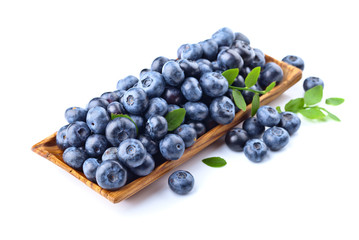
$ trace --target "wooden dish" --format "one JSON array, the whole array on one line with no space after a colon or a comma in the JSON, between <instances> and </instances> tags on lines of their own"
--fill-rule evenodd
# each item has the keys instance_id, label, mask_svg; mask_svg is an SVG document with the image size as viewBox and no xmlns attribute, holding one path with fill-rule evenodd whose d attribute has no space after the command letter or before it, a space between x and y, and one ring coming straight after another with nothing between
<instances>
[{"instance_id":1,"label":"wooden dish","mask_svg":"<svg viewBox=\"0 0 359 240\"><path fill-rule=\"evenodd\" d=\"M246 111L239 111L232 122L226 125L219 125L212 129L202 136L198 138L194 145L186 149L183 155L180 159L173 161L166 161L157 167L148 175L137 179L124 186L120 189L116 191L109 191L102 188L96 184L88 180L83 173L72 168L65 163L62 158L63 151L56 146L56 132L33 146L32 150L36 153L49 160L65 170L77 178L91 188L112 202L117 203L128 198L134 194L147 186L168 172L179 166L190 159L199 152L221 137L229 130L250 116L251 108L251 103L246 107ZM299 69L266 55L266 62L275 62L283 69L284 75L283 81L269 92L261 96L260 99L261 105L267 104L275 99L301 79L302 75L302 71Z\"/></svg>"}]
</instances>

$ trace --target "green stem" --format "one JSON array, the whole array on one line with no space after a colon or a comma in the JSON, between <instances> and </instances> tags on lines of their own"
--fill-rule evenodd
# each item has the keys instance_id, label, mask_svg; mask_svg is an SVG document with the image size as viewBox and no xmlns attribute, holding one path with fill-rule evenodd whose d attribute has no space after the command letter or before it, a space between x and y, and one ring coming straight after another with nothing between
<instances>
[{"instance_id":1,"label":"green stem","mask_svg":"<svg viewBox=\"0 0 359 240\"><path fill-rule=\"evenodd\" d=\"M255 93L261 94L265 94L267 92L263 91L253 90L253 89L246 87L241 87L229 86L229 88L234 89L245 91L249 91Z\"/></svg>"}]
</instances>

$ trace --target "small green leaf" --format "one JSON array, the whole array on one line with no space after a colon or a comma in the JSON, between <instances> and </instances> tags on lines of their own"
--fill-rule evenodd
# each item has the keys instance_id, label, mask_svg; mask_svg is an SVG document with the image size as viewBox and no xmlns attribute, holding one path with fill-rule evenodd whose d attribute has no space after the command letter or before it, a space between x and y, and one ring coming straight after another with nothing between
<instances>
[{"instance_id":1,"label":"small green leaf","mask_svg":"<svg viewBox=\"0 0 359 240\"><path fill-rule=\"evenodd\" d=\"M307 109L303 109L298 112L300 113L305 117L311 119L322 119L326 117L326 116L320 109L316 108L305 108Z\"/></svg>"},{"instance_id":2,"label":"small green leaf","mask_svg":"<svg viewBox=\"0 0 359 240\"><path fill-rule=\"evenodd\" d=\"M322 100L323 94L323 87L320 85L318 85L306 91L304 95L304 100L305 104L309 105L313 105L318 103Z\"/></svg>"},{"instance_id":3,"label":"small green leaf","mask_svg":"<svg viewBox=\"0 0 359 240\"><path fill-rule=\"evenodd\" d=\"M234 102L238 108L242 110L243 111L247 110L246 109L246 103L243 97L243 96L240 91L233 89L232 94L234 101Z\"/></svg>"},{"instance_id":4,"label":"small green leaf","mask_svg":"<svg viewBox=\"0 0 359 240\"><path fill-rule=\"evenodd\" d=\"M251 72L250 71L245 79L245 86L249 88L255 85L257 82L259 75L260 75L261 67L256 67L252 69Z\"/></svg>"},{"instance_id":5,"label":"small green leaf","mask_svg":"<svg viewBox=\"0 0 359 240\"><path fill-rule=\"evenodd\" d=\"M176 129L176 128L180 126L183 121L185 117L186 111L184 108L181 108L173 110L172 111L166 114L165 118L167 121L168 127L168 131L172 131Z\"/></svg>"},{"instance_id":6,"label":"small green leaf","mask_svg":"<svg viewBox=\"0 0 359 240\"><path fill-rule=\"evenodd\" d=\"M340 122L341 120L335 115L327 111L328 117L329 117L336 121Z\"/></svg>"},{"instance_id":7,"label":"small green leaf","mask_svg":"<svg viewBox=\"0 0 359 240\"><path fill-rule=\"evenodd\" d=\"M285 111L288 111L296 113L297 112L301 110L302 108L303 110L304 104L304 98L295 98L297 99L293 99L288 102L285 106Z\"/></svg>"},{"instance_id":8,"label":"small green leaf","mask_svg":"<svg viewBox=\"0 0 359 240\"><path fill-rule=\"evenodd\" d=\"M251 116L253 117L256 113L259 107L260 107L260 103L259 94L257 93L255 93L253 97L252 101Z\"/></svg>"},{"instance_id":9,"label":"small green leaf","mask_svg":"<svg viewBox=\"0 0 359 240\"><path fill-rule=\"evenodd\" d=\"M111 120L112 120L119 117L123 117L128 119L132 121L136 127L136 132L138 135L138 128L135 122L129 115L123 114L117 114L111 113Z\"/></svg>"},{"instance_id":10,"label":"small green leaf","mask_svg":"<svg viewBox=\"0 0 359 240\"><path fill-rule=\"evenodd\" d=\"M266 87L265 92L266 93L270 91L276 86L276 82L275 81L273 82L269 85Z\"/></svg>"},{"instance_id":11,"label":"small green leaf","mask_svg":"<svg viewBox=\"0 0 359 240\"><path fill-rule=\"evenodd\" d=\"M227 79L229 86L232 85L239 73L239 69L237 68L232 68L234 69L229 69L223 72L222 75L223 76Z\"/></svg>"},{"instance_id":12,"label":"small green leaf","mask_svg":"<svg viewBox=\"0 0 359 240\"><path fill-rule=\"evenodd\" d=\"M277 106L276 109L278 112L278 113L282 113L281 107L279 106Z\"/></svg>"},{"instance_id":13,"label":"small green leaf","mask_svg":"<svg viewBox=\"0 0 359 240\"><path fill-rule=\"evenodd\" d=\"M344 101L344 99L342 98L327 98L325 102L326 104L330 105L337 106L343 103Z\"/></svg>"},{"instance_id":14,"label":"small green leaf","mask_svg":"<svg viewBox=\"0 0 359 240\"><path fill-rule=\"evenodd\" d=\"M222 167L226 165L227 163L223 158L219 157L211 157L209 158L203 159L202 162L211 167Z\"/></svg>"}]
</instances>

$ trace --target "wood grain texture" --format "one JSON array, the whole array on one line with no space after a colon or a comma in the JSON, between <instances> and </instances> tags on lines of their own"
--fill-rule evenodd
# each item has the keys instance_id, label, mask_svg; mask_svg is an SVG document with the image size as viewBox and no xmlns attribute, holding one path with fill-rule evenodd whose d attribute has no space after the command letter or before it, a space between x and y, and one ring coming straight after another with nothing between
<instances>
[{"instance_id":1,"label":"wood grain texture","mask_svg":"<svg viewBox=\"0 0 359 240\"><path fill-rule=\"evenodd\" d=\"M120 189L116 191L109 191L101 188L101 187L87 179L82 172L75 170L63 162L62 155L63 151L56 146L56 132L33 146L32 150L36 153L52 162L65 170L77 178L91 188L112 202L117 203L131 196L155 181L168 172L179 166L190 159L199 152L214 142L222 136L229 130L250 116L251 110L251 104L247 106L246 111L239 111L236 115L234 120L230 124L217 126L199 138L192 147L186 149L183 155L180 159L173 161L167 161L157 167L148 175L137 179L124 186ZM261 105L267 104L275 99L301 79L302 75L302 71L299 69L266 55L266 62L275 62L283 69L284 75L283 81L269 92L260 97Z\"/></svg>"}]
</instances>

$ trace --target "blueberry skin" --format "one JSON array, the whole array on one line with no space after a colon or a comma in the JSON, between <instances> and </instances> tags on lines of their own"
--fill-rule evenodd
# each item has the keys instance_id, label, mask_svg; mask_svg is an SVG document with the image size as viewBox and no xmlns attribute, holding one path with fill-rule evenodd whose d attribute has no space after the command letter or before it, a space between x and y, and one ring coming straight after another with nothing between
<instances>
[{"instance_id":1,"label":"blueberry skin","mask_svg":"<svg viewBox=\"0 0 359 240\"><path fill-rule=\"evenodd\" d=\"M162 95L165 89L165 81L163 77L159 72L154 71L150 71L143 77L145 78L141 78L141 82L140 80L141 85L140 87L145 91L148 97L149 98L158 97Z\"/></svg>"},{"instance_id":2,"label":"blueberry skin","mask_svg":"<svg viewBox=\"0 0 359 240\"><path fill-rule=\"evenodd\" d=\"M108 142L105 136L100 134L91 134L87 139L85 143L85 150L88 156L94 158L100 157L105 151L107 148L109 143Z\"/></svg>"},{"instance_id":3,"label":"blueberry skin","mask_svg":"<svg viewBox=\"0 0 359 240\"><path fill-rule=\"evenodd\" d=\"M302 70L304 70L304 63L303 59L297 56L293 55L288 55L282 59L282 61L287 63L298 68Z\"/></svg>"},{"instance_id":4,"label":"blueberry skin","mask_svg":"<svg viewBox=\"0 0 359 240\"><path fill-rule=\"evenodd\" d=\"M180 158L183 154L185 149L185 144L182 138L176 134L168 134L160 141L159 145L159 149L163 157L167 159L168 160L176 160Z\"/></svg>"},{"instance_id":5,"label":"blueberry skin","mask_svg":"<svg viewBox=\"0 0 359 240\"><path fill-rule=\"evenodd\" d=\"M186 111L186 118L190 120L198 121L202 121L206 119L208 115L209 111L207 105L201 102L188 102L184 104L184 107Z\"/></svg>"},{"instance_id":6,"label":"blueberry skin","mask_svg":"<svg viewBox=\"0 0 359 240\"><path fill-rule=\"evenodd\" d=\"M162 68L165 63L169 61L169 59L165 57L161 56L160 56L155 59L154 60L151 65L151 71L155 71L161 73L162 73Z\"/></svg>"},{"instance_id":7,"label":"blueberry skin","mask_svg":"<svg viewBox=\"0 0 359 240\"><path fill-rule=\"evenodd\" d=\"M189 77L187 78L186 78L181 87L181 91L184 97L189 101L196 102L194 101L199 101L202 97L202 89L197 79L193 77Z\"/></svg>"},{"instance_id":8,"label":"blueberry skin","mask_svg":"<svg viewBox=\"0 0 359 240\"><path fill-rule=\"evenodd\" d=\"M170 104L180 105L183 103L184 99L184 97L180 90L180 89L171 86L167 86L165 89L165 90L161 97L166 100L167 103Z\"/></svg>"},{"instance_id":9,"label":"blueberry skin","mask_svg":"<svg viewBox=\"0 0 359 240\"><path fill-rule=\"evenodd\" d=\"M194 121L189 121L188 124L194 128L196 132L197 138L199 138L201 136L206 133L206 127L202 122Z\"/></svg>"},{"instance_id":10,"label":"blueberry skin","mask_svg":"<svg viewBox=\"0 0 359 240\"><path fill-rule=\"evenodd\" d=\"M129 167L129 170L138 176L146 176L152 172L154 170L155 166L155 162L152 156L150 156L152 155L147 153L145 156L145 158L144 162L140 165L136 167Z\"/></svg>"},{"instance_id":11,"label":"blueberry skin","mask_svg":"<svg viewBox=\"0 0 359 240\"><path fill-rule=\"evenodd\" d=\"M110 103L117 101L119 101L119 97L117 93L113 92L106 92L104 93L99 97L106 99L104 100L106 100Z\"/></svg>"},{"instance_id":12,"label":"blueberry skin","mask_svg":"<svg viewBox=\"0 0 359 240\"><path fill-rule=\"evenodd\" d=\"M265 157L268 151L268 147L266 145L262 140L258 139L249 139L245 145L244 150L244 152L245 156L251 161L255 163L258 163L262 161Z\"/></svg>"},{"instance_id":13,"label":"blueberry skin","mask_svg":"<svg viewBox=\"0 0 359 240\"><path fill-rule=\"evenodd\" d=\"M90 109L89 110L86 117L86 122L88 126L94 133L103 134L105 133L105 130L107 125L111 119L106 109L102 107L98 106L97 106Z\"/></svg>"},{"instance_id":14,"label":"blueberry skin","mask_svg":"<svg viewBox=\"0 0 359 240\"><path fill-rule=\"evenodd\" d=\"M278 126L283 128L291 135L292 135L300 128L301 122L300 118L294 113L292 112L283 112L281 113L280 114L281 118L279 123Z\"/></svg>"},{"instance_id":15,"label":"blueberry skin","mask_svg":"<svg viewBox=\"0 0 359 240\"><path fill-rule=\"evenodd\" d=\"M201 76L201 71L199 67L199 65L196 61L192 61L187 59L182 59L178 61L178 63L183 71L184 71L185 77L196 77L196 78Z\"/></svg>"},{"instance_id":16,"label":"blueberry skin","mask_svg":"<svg viewBox=\"0 0 359 240\"><path fill-rule=\"evenodd\" d=\"M203 51L203 55L202 57L209 60L209 61L213 61L216 60L218 52L218 45L216 41L212 39L208 39L199 43L201 46Z\"/></svg>"},{"instance_id":17,"label":"blueberry skin","mask_svg":"<svg viewBox=\"0 0 359 240\"><path fill-rule=\"evenodd\" d=\"M303 83L303 87L305 91L306 91L316 86L321 85L324 89L324 84L323 80L317 77L309 77L305 79Z\"/></svg>"},{"instance_id":18,"label":"blueberry skin","mask_svg":"<svg viewBox=\"0 0 359 240\"><path fill-rule=\"evenodd\" d=\"M151 71L151 69L150 69L145 68L141 70L139 76L140 74L140 79L146 78L144 77L148 74L147 73Z\"/></svg>"},{"instance_id":19,"label":"blueberry skin","mask_svg":"<svg viewBox=\"0 0 359 240\"><path fill-rule=\"evenodd\" d=\"M235 78L235 79L233 83L232 82L232 86L239 87L245 87L245 81L243 76L239 75Z\"/></svg>"},{"instance_id":20,"label":"blueberry skin","mask_svg":"<svg viewBox=\"0 0 359 240\"><path fill-rule=\"evenodd\" d=\"M158 143L150 138L149 136L145 135L140 135L138 138L138 140L142 143L146 150L149 154L154 155L157 153L158 153Z\"/></svg>"},{"instance_id":21,"label":"blueberry skin","mask_svg":"<svg viewBox=\"0 0 359 240\"><path fill-rule=\"evenodd\" d=\"M251 69L252 69L259 66L259 67L263 68L266 62L265 60L265 56L264 54L260 49L254 48L253 49L255 53L255 55L253 59L248 65Z\"/></svg>"},{"instance_id":22,"label":"blueberry skin","mask_svg":"<svg viewBox=\"0 0 359 240\"><path fill-rule=\"evenodd\" d=\"M289 134L285 129L280 127L275 126L266 130L263 135L263 139L264 143L268 146L269 149L273 151L277 151L281 149L288 144L289 140Z\"/></svg>"},{"instance_id":23,"label":"blueberry skin","mask_svg":"<svg viewBox=\"0 0 359 240\"><path fill-rule=\"evenodd\" d=\"M212 35L212 39L218 44L218 47L224 46L228 46L232 45L233 42L235 38L235 36L232 30L228 28L225 27L220 29Z\"/></svg>"},{"instance_id":24,"label":"blueberry skin","mask_svg":"<svg viewBox=\"0 0 359 240\"><path fill-rule=\"evenodd\" d=\"M96 181L99 186L104 189L114 191L112 190L117 190L126 184L127 178L127 170L117 161L113 160L109 160L101 163L98 167L96 171Z\"/></svg>"},{"instance_id":25,"label":"blueberry skin","mask_svg":"<svg viewBox=\"0 0 359 240\"><path fill-rule=\"evenodd\" d=\"M193 188L194 184L194 178L192 174L190 172L182 170L177 170L170 175L168 179L168 184L171 190L177 194L182 195L188 194Z\"/></svg>"},{"instance_id":26,"label":"blueberry skin","mask_svg":"<svg viewBox=\"0 0 359 240\"><path fill-rule=\"evenodd\" d=\"M83 164L82 168L83 172L87 179L93 182L96 182L96 171L100 163L97 158L87 158Z\"/></svg>"},{"instance_id":27,"label":"blueberry skin","mask_svg":"<svg viewBox=\"0 0 359 240\"><path fill-rule=\"evenodd\" d=\"M145 160L146 150L145 148L139 140L134 138L128 138L120 143L117 154L120 161L122 163L126 166L131 167L137 167L141 165Z\"/></svg>"},{"instance_id":28,"label":"blueberry skin","mask_svg":"<svg viewBox=\"0 0 359 240\"><path fill-rule=\"evenodd\" d=\"M72 123L78 121L85 121L87 112L87 110L80 107L71 107L67 109L66 108L65 115L65 119L66 119L68 123Z\"/></svg>"},{"instance_id":29,"label":"blueberry skin","mask_svg":"<svg viewBox=\"0 0 359 240\"><path fill-rule=\"evenodd\" d=\"M110 121L107 126L105 131L105 135L107 139L111 144L112 146L117 147L118 147L121 142L128 138L135 138L137 134L136 132L137 132L135 124L130 120L121 116Z\"/></svg>"},{"instance_id":30,"label":"blueberry skin","mask_svg":"<svg viewBox=\"0 0 359 240\"><path fill-rule=\"evenodd\" d=\"M69 125L66 131L66 138L69 145L72 146L77 147L84 146L86 139L91 135L91 131L86 123L81 121L77 121Z\"/></svg>"},{"instance_id":31,"label":"blueberry skin","mask_svg":"<svg viewBox=\"0 0 359 240\"><path fill-rule=\"evenodd\" d=\"M219 124L220 124L224 125L229 123L232 122L235 116L235 108L233 103L228 97L224 96L216 98L215 98L210 105L209 109L210 115L213 120Z\"/></svg>"},{"instance_id":32,"label":"blueberry skin","mask_svg":"<svg viewBox=\"0 0 359 240\"><path fill-rule=\"evenodd\" d=\"M147 119L151 117L151 116L158 115L163 116L167 113L168 109L168 105L166 101L162 98L156 97L154 98L153 98L149 101L149 105L147 110L145 114L145 118Z\"/></svg>"},{"instance_id":33,"label":"blueberry skin","mask_svg":"<svg viewBox=\"0 0 359 240\"><path fill-rule=\"evenodd\" d=\"M203 50L200 44L196 43L197 44L185 44L183 48L182 49L180 57L181 59L196 60L201 58L203 54Z\"/></svg>"},{"instance_id":34,"label":"blueberry skin","mask_svg":"<svg viewBox=\"0 0 359 240\"><path fill-rule=\"evenodd\" d=\"M138 133L142 133L144 130L145 124L145 120L141 115L137 115L129 114L130 118L134 121L137 127L138 131Z\"/></svg>"},{"instance_id":35,"label":"blueberry skin","mask_svg":"<svg viewBox=\"0 0 359 240\"><path fill-rule=\"evenodd\" d=\"M117 154L118 150L118 147L110 147L106 149L103 154L101 158L102 161L112 160L116 160L119 161Z\"/></svg>"},{"instance_id":36,"label":"blueberry skin","mask_svg":"<svg viewBox=\"0 0 359 240\"><path fill-rule=\"evenodd\" d=\"M111 115L112 114L126 114L126 111L123 105L119 102L115 101L116 102L111 102L107 107L107 113L108 113L110 117Z\"/></svg>"},{"instance_id":37,"label":"blueberry skin","mask_svg":"<svg viewBox=\"0 0 359 240\"><path fill-rule=\"evenodd\" d=\"M228 88L228 82L224 76L223 77L221 73L214 72L210 72L203 75L202 75L199 81L201 87L203 92L207 95L211 97L217 97L222 96L227 92Z\"/></svg>"},{"instance_id":38,"label":"blueberry skin","mask_svg":"<svg viewBox=\"0 0 359 240\"><path fill-rule=\"evenodd\" d=\"M255 57L255 53L252 47L247 43L243 41L239 40L235 40L231 48L237 51L242 58L244 62L245 66L246 65L251 62L254 58Z\"/></svg>"},{"instance_id":39,"label":"blueberry skin","mask_svg":"<svg viewBox=\"0 0 359 240\"><path fill-rule=\"evenodd\" d=\"M244 63L243 59L242 58L238 52L234 49L227 49L222 51L218 54L217 61L218 65L223 69L229 69L236 68L240 69L243 67Z\"/></svg>"},{"instance_id":40,"label":"blueberry skin","mask_svg":"<svg viewBox=\"0 0 359 240\"><path fill-rule=\"evenodd\" d=\"M280 66L273 62L268 62L270 63L266 63L262 69L262 70L258 79L258 83L261 88L264 89L273 82L277 82L276 83L277 86L283 79L283 71Z\"/></svg>"},{"instance_id":41,"label":"blueberry skin","mask_svg":"<svg viewBox=\"0 0 359 240\"><path fill-rule=\"evenodd\" d=\"M185 49L187 45L190 45L188 44L182 44L177 50L177 58L180 59L181 59L181 55L184 50Z\"/></svg>"},{"instance_id":42,"label":"blueberry skin","mask_svg":"<svg viewBox=\"0 0 359 240\"><path fill-rule=\"evenodd\" d=\"M264 105L266 106L262 106L258 109L256 114L258 122L262 125L265 126L272 127L276 125L280 122L280 115L276 109L270 106Z\"/></svg>"},{"instance_id":43,"label":"blueberry skin","mask_svg":"<svg viewBox=\"0 0 359 240\"><path fill-rule=\"evenodd\" d=\"M127 90L134 86L138 81L139 81L137 77L130 75L122 79L118 80L117 85L117 90Z\"/></svg>"},{"instance_id":44,"label":"blueberry skin","mask_svg":"<svg viewBox=\"0 0 359 240\"><path fill-rule=\"evenodd\" d=\"M169 61L165 64L164 65L162 70L162 74L167 84L173 86L177 86L181 84L184 81L185 77L184 71L183 71L178 63L174 61Z\"/></svg>"},{"instance_id":45,"label":"blueberry skin","mask_svg":"<svg viewBox=\"0 0 359 240\"><path fill-rule=\"evenodd\" d=\"M64 151L62 156L65 163L76 170L82 170L82 166L85 160L88 158L86 153L82 147L78 148L79 147L69 147Z\"/></svg>"},{"instance_id":46,"label":"blueberry skin","mask_svg":"<svg viewBox=\"0 0 359 240\"><path fill-rule=\"evenodd\" d=\"M56 137L56 143L58 147L62 150L64 150L69 147L70 147L70 143L69 145L66 135L67 129L69 125L64 125L66 126L62 126L57 132Z\"/></svg>"},{"instance_id":47,"label":"blueberry skin","mask_svg":"<svg viewBox=\"0 0 359 240\"><path fill-rule=\"evenodd\" d=\"M181 125L173 132L182 138L185 144L186 149L187 148L193 145L195 142L197 138L197 134L195 129L190 125L186 124L183 124Z\"/></svg>"},{"instance_id":48,"label":"blueberry skin","mask_svg":"<svg viewBox=\"0 0 359 240\"><path fill-rule=\"evenodd\" d=\"M162 139L167 133L168 129L168 125L166 120L163 116L157 115L153 115L155 116L152 116L147 120L145 128L145 133L150 136L151 139L156 141L157 140Z\"/></svg>"},{"instance_id":49,"label":"blueberry skin","mask_svg":"<svg viewBox=\"0 0 359 240\"><path fill-rule=\"evenodd\" d=\"M250 139L248 134L244 129L240 128L234 128L227 132L227 133L225 137L225 142L228 147L232 150L238 152L242 152L245 145L246 142Z\"/></svg>"},{"instance_id":50,"label":"blueberry skin","mask_svg":"<svg viewBox=\"0 0 359 240\"><path fill-rule=\"evenodd\" d=\"M266 127L259 123L259 122L256 117L249 117L251 118L247 118L243 123L242 127L247 133L250 138L260 138L264 132Z\"/></svg>"},{"instance_id":51,"label":"blueberry skin","mask_svg":"<svg viewBox=\"0 0 359 240\"><path fill-rule=\"evenodd\" d=\"M248 44L250 44L250 42L249 38L242 33L238 32L236 32L234 34L235 36L235 40L238 40L246 42Z\"/></svg>"},{"instance_id":52,"label":"blueberry skin","mask_svg":"<svg viewBox=\"0 0 359 240\"><path fill-rule=\"evenodd\" d=\"M106 99L98 97L96 97L91 100L90 101L87 106L87 108L88 110L94 107L98 106L102 107L106 109L109 104L109 103Z\"/></svg>"},{"instance_id":53,"label":"blueberry skin","mask_svg":"<svg viewBox=\"0 0 359 240\"><path fill-rule=\"evenodd\" d=\"M139 115L145 111L147 109L149 101L148 97L145 91L141 88L132 88L128 90L124 93L123 100L123 104L125 109L131 114Z\"/></svg>"}]
</instances>

